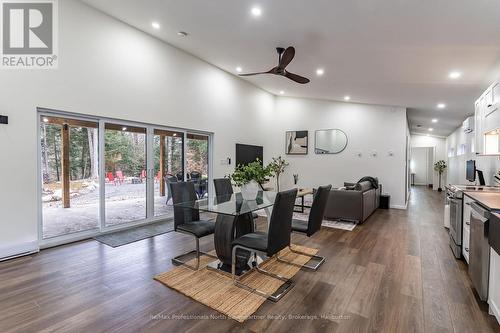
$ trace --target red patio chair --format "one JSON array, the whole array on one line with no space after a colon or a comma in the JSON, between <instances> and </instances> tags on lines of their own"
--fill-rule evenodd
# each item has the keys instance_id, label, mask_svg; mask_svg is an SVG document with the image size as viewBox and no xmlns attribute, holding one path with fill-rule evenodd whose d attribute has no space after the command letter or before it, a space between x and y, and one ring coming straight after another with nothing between
<instances>
[{"instance_id":1,"label":"red patio chair","mask_svg":"<svg viewBox=\"0 0 500 333\"><path fill-rule=\"evenodd\" d=\"M140 178L141 178L141 182L143 182L147 177L147 175L146 170L142 170Z\"/></svg>"},{"instance_id":2,"label":"red patio chair","mask_svg":"<svg viewBox=\"0 0 500 333\"><path fill-rule=\"evenodd\" d=\"M106 182L111 182L115 183L115 180L112 172L107 172L106 175Z\"/></svg>"},{"instance_id":3,"label":"red patio chair","mask_svg":"<svg viewBox=\"0 0 500 333\"><path fill-rule=\"evenodd\" d=\"M125 179L125 178L122 171L116 171L116 177L119 183L122 184L123 184L123 183Z\"/></svg>"},{"instance_id":4,"label":"red patio chair","mask_svg":"<svg viewBox=\"0 0 500 333\"><path fill-rule=\"evenodd\" d=\"M157 175L155 177L155 182L160 182L161 178L161 171L158 171Z\"/></svg>"}]
</instances>

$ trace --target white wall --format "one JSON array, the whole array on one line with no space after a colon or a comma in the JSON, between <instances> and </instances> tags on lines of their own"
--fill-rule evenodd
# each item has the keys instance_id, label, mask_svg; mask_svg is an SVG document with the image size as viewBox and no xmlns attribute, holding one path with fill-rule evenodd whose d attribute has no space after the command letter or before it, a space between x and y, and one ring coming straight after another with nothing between
<instances>
[{"instance_id":1,"label":"white wall","mask_svg":"<svg viewBox=\"0 0 500 333\"><path fill-rule=\"evenodd\" d=\"M453 155L448 157L449 170L448 171L448 183L453 184L472 184L465 179L466 161L473 159L476 161L476 168L483 171L486 184L489 185L496 185L493 179L494 174L500 170L500 157L496 156L480 156L475 154L474 149L474 133L464 133L461 127L458 127L446 140L446 146L447 152L451 154L453 148ZM459 149L462 144L465 144L465 154L461 155L457 155Z\"/></svg>"},{"instance_id":2,"label":"white wall","mask_svg":"<svg viewBox=\"0 0 500 333\"><path fill-rule=\"evenodd\" d=\"M220 160L234 156L236 142L264 145L264 158L267 162L272 156L284 155L284 131L290 129L308 129L313 136L315 129L336 127L345 130L350 138L348 148L340 155L315 155L312 150L314 140L310 141L311 152L307 157L287 156L290 166L284 183L292 183L291 173L299 173L304 187L330 183L338 187L345 181L355 181L363 175L379 176L385 192L391 193L393 205L404 206L404 181L405 109L285 98L278 98L244 81L74 0L59 1L59 68L55 70L20 70L2 71L0 75L0 114L9 116L9 125L0 125L0 257L37 247L37 119L36 108L40 107L154 124L196 129L214 132L214 176L219 177L232 172L233 166L220 165ZM373 149L379 153L377 157L368 156ZM361 158L354 156L357 151L364 153ZM395 156L387 156L390 149Z\"/></svg>"},{"instance_id":3,"label":"white wall","mask_svg":"<svg viewBox=\"0 0 500 333\"><path fill-rule=\"evenodd\" d=\"M292 174L299 173L299 186L308 187L329 184L336 186L342 186L345 181L352 182L369 175L378 177L383 186L383 191L391 194L391 205L399 207L405 207L405 195L406 109L401 108L326 101L281 97L277 97L276 103L275 117L267 132L272 138L268 144L272 150L277 152L286 158L291 164L283 178L283 186L291 186L293 182ZM342 153L333 155L315 155L314 150L314 130L337 128L347 133L348 139L348 146ZM284 156L285 148L285 134L286 130L309 130L309 154L305 156L288 155ZM374 152L378 153L376 157L370 156ZM389 152L393 152L393 156L389 156ZM359 151L361 157L356 156Z\"/></svg>"},{"instance_id":4,"label":"white wall","mask_svg":"<svg viewBox=\"0 0 500 333\"><path fill-rule=\"evenodd\" d=\"M438 137L421 135L411 135L411 148L420 147L429 147L434 148L434 157L432 163L433 164L438 161L441 160L447 161L446 146L446 139ZM438 189L439 185L438 172L433 171L432 181L434 190ZM446 170L442 177L442 182L441 186L443 189L447 182L447 173Z\"/></svg>"},{"instance_id":5,"label":"white wall","mask_svg":"<svg viewBox=\"0 0 500 333\"><path fill-rule=\"evenodd\" d=\"M79 2L67 0L59 2L60 27L59 32L59 70L6 70L0 72L0 114L9 116L9 125L0 125L0 257L14 247L37 240L37 125L36 107L43 107L80 113L203 130L214 132L214 162L234 155L235 141L266 145L267 140L263 126L273 118L274 96L252 85L97 11ZM233 167L216 164L214 173L216 177L229 173ZM266 148L265 159L271 155Z\"/></svg>"}]
</instances>

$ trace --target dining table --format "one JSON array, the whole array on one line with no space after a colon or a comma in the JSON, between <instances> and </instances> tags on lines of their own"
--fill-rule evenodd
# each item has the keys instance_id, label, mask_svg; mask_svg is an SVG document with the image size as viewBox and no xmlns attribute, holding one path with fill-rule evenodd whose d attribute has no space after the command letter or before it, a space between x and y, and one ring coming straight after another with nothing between
<instances>
[{"instance_id":1,"label":"dining table","mask_svg":"<svg viewBox=\"0 0 500 333\"><path fill-rule=\"evenodd\" d=\"M253 213L259 211L264 211L269 222L276 195L276 192L260 190L252 193L237 193L218 196L212 195L198 200L182 202L174 205L187 209L195 209L201 212L213 213L217 214L215 219L214 242L214 247L218 259L207 266L209 268L231 272L232 254L232 243L234 239L248 233L256 231L256 224L253 217ZM236 254L237 258L236 263L236 273L239 275L251 268L252 263L251 252L244 250L239 250Z\"/></svg>"}]
</instances>

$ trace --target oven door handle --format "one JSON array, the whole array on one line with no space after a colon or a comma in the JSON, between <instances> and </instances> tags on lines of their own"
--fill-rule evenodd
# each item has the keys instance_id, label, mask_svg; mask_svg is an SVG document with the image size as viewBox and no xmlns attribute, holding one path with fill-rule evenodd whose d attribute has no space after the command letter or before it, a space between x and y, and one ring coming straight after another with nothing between
<instances>
[{"instance_id":1,"label":"oven door handle","mask_svg":"<svg viewBox=\"0 0 500 333\"><path fill-rule=\"evenodd\" d=\"M489 219L485 217L478 212L474 209L472 209L471 212L474 218L478 220L483 223L486 223L488 220Z\"/></svg>"}]
</instances>

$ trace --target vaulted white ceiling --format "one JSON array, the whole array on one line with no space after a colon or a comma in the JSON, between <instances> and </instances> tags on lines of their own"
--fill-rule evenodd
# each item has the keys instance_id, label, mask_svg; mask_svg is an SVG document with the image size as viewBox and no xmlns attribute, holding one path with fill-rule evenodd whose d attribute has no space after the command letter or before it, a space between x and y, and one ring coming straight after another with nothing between
<instances>
[{"instance_id":1,"label":"vaulted white ceiling","mask_svg":"<svg viewBox=\"0 0 500 333\"><path fill-rule=\"evenodd\" d=\"M488 0L439 0L425 1L403 0L271 0L246 1L240 0L81 0L100 10L194 55L218 67L236 75L235 67L242 66L244 73L271 69L277 62L275 47L294 45L297 54L287 70L311 78L311 84L299 85L282 77L266 76L253 76L244 79L276 95L283 90L287 96L340 100L346 95L351 96L351 102L401 106L407 107L412 133L428 133L426 129L433 126L435 135L449 135L466 116L472 114L474 101L496 76L500 57L500 1ZM448 72L458 70L464 74L457 80L449 80ZM250 10L257 5L263 11L260 17L253 17ZM315 70L321 67L325 72L323 76L317 78ZM436 108L437 103L446 103L446 108L442 110ZM177 31L186 31L189 37L179 37ZM161 27L156 30L150 24L157 21ZM438 123L432 125L431 118L439 119Z\"/></svg>"}]
</instances>

